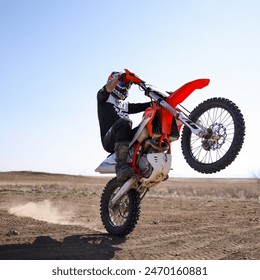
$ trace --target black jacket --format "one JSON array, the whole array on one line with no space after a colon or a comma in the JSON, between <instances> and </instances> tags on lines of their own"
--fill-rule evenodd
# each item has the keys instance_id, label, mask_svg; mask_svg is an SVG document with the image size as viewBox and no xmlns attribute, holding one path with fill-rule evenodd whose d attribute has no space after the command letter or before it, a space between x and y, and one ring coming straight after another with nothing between
<instances>
[{"instance_id":1,"label":"black jacket","mask_svg":"<svg viewBox=\"0 0 260 280\"><path fill-rule=\"evenodd\" d=\"M121 118L129 118L128 114L132 114L141 112L146 110L150 106L150 102L144 103L129 103L125 101L120 100L111 93L107 92L105 85L103 88L99 90L97 94L98 116L100 128L101 140L107 132L116 121Z\"/></svg>"}]
</instances>

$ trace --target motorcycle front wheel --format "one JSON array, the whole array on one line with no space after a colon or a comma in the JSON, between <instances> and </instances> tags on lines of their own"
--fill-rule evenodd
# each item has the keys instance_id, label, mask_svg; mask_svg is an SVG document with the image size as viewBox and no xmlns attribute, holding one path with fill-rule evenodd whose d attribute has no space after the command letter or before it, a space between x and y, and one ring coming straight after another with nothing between
<instances>
[{"instance_id":1,"label":"motorcycle front wheel","mask_svg":"<svg viewBox=\"0 0 260 280\"><path fill-rule=\"evenodd\" d=\"M230 100L223 98L213 98L205 101L198 105L191 113L189 117L192 121L201 127L208 130L211 136L207 138L201 138L196 135L191 133L191 131L188 127L184 127L183 130L181 140L182 151L186 161L192 168L199 172L208 174L217 172L224 169L234 161L242 147L244 141L245 131L245 122L242 114L238 107Z\"/></svg>"},{"instance_id":2,"label":"motorcycle front wheel","mask_svg":"<svg viewBox=\"0 0 260 280\"><path fill-rule=\"evenodd\" d=\"M135 189L131 189L120 199L116 203L112 208L111 205L111 201L118 191L123 184L122 182L117 181L117 178L112 178L107 184L101 196L100 211L102 223L109 234L119 236L125 236L132 232L136 225L138 221L140 214L140 195Z\"/></svg>"}]
</instances>

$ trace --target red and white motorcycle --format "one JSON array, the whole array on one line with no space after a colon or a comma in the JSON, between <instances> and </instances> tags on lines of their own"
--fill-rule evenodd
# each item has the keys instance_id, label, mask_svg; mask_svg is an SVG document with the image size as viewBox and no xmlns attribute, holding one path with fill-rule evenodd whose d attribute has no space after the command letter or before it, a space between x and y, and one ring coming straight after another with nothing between
<instances>
[{"instance_id":1,"label":"red and white motorcycle","mask_svg":"<svg viewBox=\"0 0 260 280\"><path fill-rule=\"evenodd\" d=\"M153 105L144 112L143 117L130 144L128 161L137 174L125 182L119 182L116 177L110 180L105 187L101 197L100 211L103 224L109 234L120 236L124 236L130 233L136 225L140 215L140 202L150 188L158 185L161 181L166 180L171 169L171 142L179 139L179 133L182 126L181 145L184 158L191 167L199 172L208 174L217 172L225 168L233 162L243 145L245 133L245 124L243 116L237 106L231 101L225 98L211 98L198 105L188 116L185 109L180 105L194 90L203 88L209 84L210 79L200 79L188 82L174 92L163 92L147 84L135 74L126 69L126 79L139 86L146 96L151 97ZM111 154L94 170L102 174L115 173L115 154Z\"/></svg>"}]
</instances>

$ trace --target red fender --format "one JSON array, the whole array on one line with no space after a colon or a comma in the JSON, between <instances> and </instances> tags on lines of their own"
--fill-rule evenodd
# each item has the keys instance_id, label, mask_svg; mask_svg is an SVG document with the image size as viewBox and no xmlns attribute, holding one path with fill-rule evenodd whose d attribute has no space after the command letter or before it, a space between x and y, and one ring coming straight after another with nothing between
<instances>
[{"instance_id":1,"label":"red fender","mask_svg":"<svg viewBox=\"0 0 260 280\"><path fill-rule=\"evenodd\" d=\"M166 102L170 104L171 106L175 107L186 99L193 91L197 89L201 89L205 87L209 84L210 80L211 79L198 79L193 81L192 81L185 84L174 92L170 92L170 96L166 98Z\"/></svg>"},{"instance_id":2,"label":"red fender","mask_svg":"<svg viewBox=\"0 0 260 280\"><path fill-rule=\"evenodd\" d=\"M174 108L179 104L185 100L195 89L200 89L208 85L210 81L209 79L198 79L193 81L192 81L185 84L174 92L170 92L170 96L166 98L166 102L170 104ZM162 127L162 132L168 135L171 131L171 127L172 121L173 116L165 109L163 107L162 112L162 120L163 118ZM180 129L182 125L182 124L178 126L178 129Z\"/></svg>"}]
</instances>

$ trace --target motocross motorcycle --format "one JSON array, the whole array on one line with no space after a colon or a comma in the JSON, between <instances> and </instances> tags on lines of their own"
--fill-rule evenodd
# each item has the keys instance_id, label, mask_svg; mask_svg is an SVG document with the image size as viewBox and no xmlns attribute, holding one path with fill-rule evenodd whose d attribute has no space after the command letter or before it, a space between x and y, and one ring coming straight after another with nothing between
<instances>
[{"instance_id":1,"label":"motocross motorcycle","mask_svg":"<svg viewBox=\"0 0 260 280\"><path fill-rule=\"evenodd\" d=\"M136 174L124 182L118 181L116 177L110 180L105 187L101 196L100 213L103 224L108 233L112 235L125 236L133 231L139 219L141 201L149 189L157 185L162 181L167 180L171 167L172 156L171 151L171 143L179 138L181 128L183 127L181 135L181 148L185 159L192 168L199 172L209 174L217 172L225 168L233 162L243 145L245 133L245 124L243 116L238 107L231 101L225 98L212 98L200 103L190 114L181 104L194 90L205 88L209 83L210 79L198 79L185 84L175 91L167 92L159 90L148 84L129 70L125 69L127 79L138 86L152 101L152 106L145 111L141 122L137 128L129 147L128 161L130 166L134 168ZM94 170L102 174L115 173L115 154L111 154Z\"/></svg>"}]
</instances>

